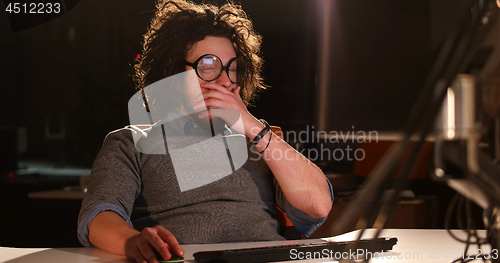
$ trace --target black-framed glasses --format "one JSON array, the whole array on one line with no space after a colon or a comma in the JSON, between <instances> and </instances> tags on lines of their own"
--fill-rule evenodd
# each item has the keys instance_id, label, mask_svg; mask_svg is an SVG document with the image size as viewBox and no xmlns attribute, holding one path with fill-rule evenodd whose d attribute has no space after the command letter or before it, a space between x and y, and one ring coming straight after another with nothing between
<instances>
[{"instance_id":1,"label":"black-framed glasses","mask_svg":"<svg viewBox=\"0 0 500 263\"><path fill-rule=\"evenodd\" d=\"M224 70L232 83L237 83L242 81L245 77L247 73L247 64L245 60L240 57L236 57L230 60L226 66L223 65L221 59L215 55L211 54L205 54L200 57L192 63L185 61L185 64L192 67L195 71L198 77L205 81L209 82L218 79Z\"/></svg>"}]
</instances>

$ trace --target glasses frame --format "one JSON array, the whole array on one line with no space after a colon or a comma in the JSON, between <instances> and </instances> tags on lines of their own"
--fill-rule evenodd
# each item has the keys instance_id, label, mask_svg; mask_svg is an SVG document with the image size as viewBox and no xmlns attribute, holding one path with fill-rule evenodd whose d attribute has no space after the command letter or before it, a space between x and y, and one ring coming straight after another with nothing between
<instances>
[{"instance_id":1,"label":"glasses frame","mask_svg":"<svg viewBox=\"0 0 500 263\"><path fill-rule=\"evenodd\" d=\"M195 71L198 77L203 80L209 82L213 81L220 77L223 71L225 71L231 83L236 84L244 80L248 72L248 66L246 61L241 57L235 57L230 60L227 64L228 65L223 65L222 60L217 56L213 54L204 54L192 63L188 62L189 61L184 61L186 65L192 67ZM220 63L221 67L221 69L218 75L214 78L210 80L207 80L201 77L198 72L197 67L200 60L207 56L212 56L218 59ZM230 77L229 76L229 66L232 62L236 60L237 59L241 59L245 62L245 66L246 66L245 72L240 80L236 82L232 81Z\"/></svg>"}]
</instances>

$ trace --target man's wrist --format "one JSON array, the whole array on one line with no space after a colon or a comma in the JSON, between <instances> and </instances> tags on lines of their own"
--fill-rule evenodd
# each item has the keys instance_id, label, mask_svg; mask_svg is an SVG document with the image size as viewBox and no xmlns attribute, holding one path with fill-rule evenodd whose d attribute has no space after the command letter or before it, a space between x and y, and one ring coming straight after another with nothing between
<instances>
[{"instance_id":1,"label":"man's wrist","mask_svg":"<svg viewBox=\"0 0 500 263\"><path fill-rule=\"evenodd\" d=\"M261 122L264 126L264 128L260 130L260 131L251 141L251 142L254 146L258 144L261 140L265 136L272 130L270 126L266 120L260 119L259 122Z\"/></svg>"},{"instance_id":2,"label":"man's wrist","mask_svg":"<svg viewBox=\"0 0 500 263\"><path fill-rule=\"evenodd\" d=\"M244 123L245 125L245 134L250 140L250 141L254 140L261 130L265 128L265 125L258 120L252 116L252 118L248 121Z\"/></svg>"}]
</instances>

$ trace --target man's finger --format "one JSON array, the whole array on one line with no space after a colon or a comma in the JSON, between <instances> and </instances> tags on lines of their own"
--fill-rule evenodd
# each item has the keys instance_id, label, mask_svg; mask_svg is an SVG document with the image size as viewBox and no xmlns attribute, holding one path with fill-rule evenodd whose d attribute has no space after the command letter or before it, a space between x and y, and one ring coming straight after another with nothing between
<instances>
[{"instance_id":1,"label":"man's finger","mask_svg":"<svg viewBox=\"0 0 500 263\"><path fill-rule=\"evenodd\" d=\"M241 87L240 86L236 87L233 91L233 93L234 93L238 96L240 96L240 93Z\"/></svg>"},{"instance_id":2,"label":"man's finger","mask_svg":"<svg viewBox=\"0 0 500 263\"><path fill-rule=\"evenodd\" d=\"M182 256L184 255L184 251L173 234L167 230L163 228L159 228L158 231L159 236L163 239L163 241L169 245L170 249L170 251L172 251L178 256Z\"/></svg>"},{"instance_id":3,"label":"man's finger","mask_svg":"<svg viewBox=\"0 0 500 263\"><path fill-rule=\"evenodd\" d=\"M230 94L224 94L218 91L212 90L203 94L198 98L197 98L196 102L202 102L200 101L206 100L212 98L223 100L230 97Z\"/></svg>"},{"instance_id":4,"label":"man's finger","mask_svg":"<svg viewBox=\"0 0 500 263\"><path fill-rule=\"evenodd\" d=\"M147 263L147 260L143 257L141 253L137 253L137 255L135 257L136 262L139 263Z\"/></svg>"},{"instance_id":5,"label":"man's finger","mask_svg":"<svg viewBox=\"0 0 500 263\"><path fill-rule=\"evenodd\" d=\"M140 252L145 259L150 263L159 263L158 259L157 259L155 254L150 246L150 244L145 242L140 242L138 245Z\"/></svg>"},{"instance_id":6,"label":"man's finger","mask_svg":"<svg viewBox=\"0 0 500 263\"><path fill-rule=\"evenodd\" d=\"M152 242L151 242L153 246L159 255L163 260L167 260L171 258L171 253L169 252L167 244L162 239L160 236L156 235Z\"/></svg>"},{"instance_id":7,"label":"man's finger","mask_svg":"<svg viewBox=\"0 0 500 263\"><path fill-rule=\"evenodd\" d=\"M209 107L206 104L207 101L213 99L223 101L229 101L233 99L232 95L227 94L223 94L217 91L212 91L201 95L197 98L195 100L195 104L194 104L192 109L197 110L204 107Z\"/></svg>"},{"instance_id":8,"label":"man's finger","mask_svg":"<svg viewBox=\"0 0 500 263\"><path fill-rule=\"evenodd\" d=\"M213 98L211 98L204 101L205 107L210 108L229 108L228 106L230 105L229 102ZM203 103L202 103L195 105L199 108L202 107Z\"/></svg>"},{"instance_id":9,"label":"man's finger","mask_svg":"<svg viewBox=\"0 0 500 263\"><path fill-rule=\"evenodd\" d=\"M221 92L225 94L231 94L232 92L226 88L221 85L214 83L208 82L204 82L206 83L202 83L200 86L203 88L220 91Z\"/></svg>"}]
</instances>

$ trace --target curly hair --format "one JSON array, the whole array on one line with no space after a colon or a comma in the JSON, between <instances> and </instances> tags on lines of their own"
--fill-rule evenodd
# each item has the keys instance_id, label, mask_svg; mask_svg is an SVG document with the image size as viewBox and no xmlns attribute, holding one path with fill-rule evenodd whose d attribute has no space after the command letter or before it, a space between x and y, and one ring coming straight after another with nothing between
<instances>
[{"instance_id":1,"label":"curly hair","mask_svg":"<svg viewBox=\"0 0 500 263\"><path fill-rule=\"evenodd\" d=\"M157 9L146 34L144 36L144 40L142 54L138 62L134 67L135 71L134 77L138 90L159 80L185 71L184 61L191 46L197 42L202 40L207 36L227 37L232 43L237 56L244 58L248 64L248 74L240 84L241 88L240 94L245 104L250 106L258 91L266 88L260 75L263 63L260 51L262 38L254 29L252 23L240 6L231 2L219 7L208 4L196 4L183 0L159 0L156 5Z\"/></svg>"}]
</instances>

